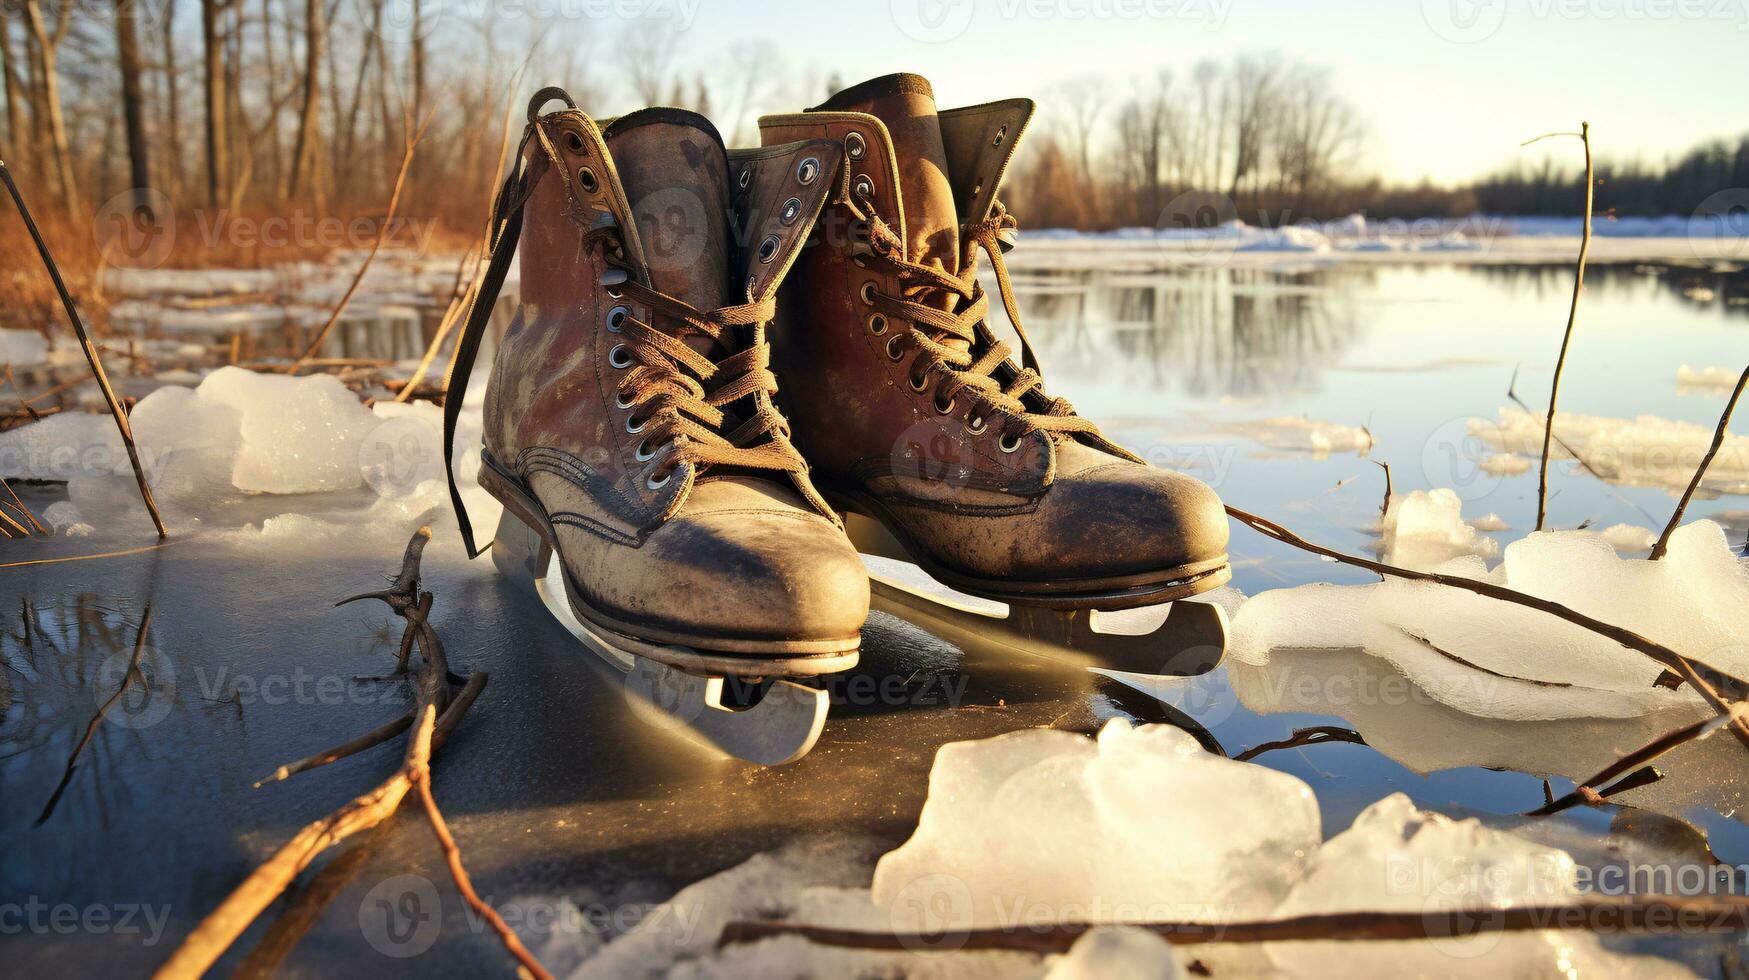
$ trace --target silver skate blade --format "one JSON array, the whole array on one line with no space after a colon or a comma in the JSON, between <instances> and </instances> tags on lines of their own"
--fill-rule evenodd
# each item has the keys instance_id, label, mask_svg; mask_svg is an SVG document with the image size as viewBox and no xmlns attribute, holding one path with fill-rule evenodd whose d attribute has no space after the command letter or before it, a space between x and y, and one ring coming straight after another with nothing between
<instances>
[{"instance_id":1,"label":"silver skate blade","mask_svg":"<svg viewBox=\"0 0 1749 980\"><path fill-rule=\"evenodd\" d=\"M1059 610L1008 604L956 592L909 562L865 554L874 606L961 646L993 645L1075 666L1162 675L1196 675L1213 669L1223 657L1227 640L1227 616L1221 605L1193 599L1123 611Z\"/></svg>"},{"instance_id":2,"label":"silver skate blade","mask_svg":"<svg viewBox=\"0 0 1749 980\"><path fill-rule=\"evenodd\" d=\"M686 735L732 757L770 767L798 760L810 751L822 732L831 703L828 692L781 679L770 681L759 701L746 708L732 708L724 704L725 678L692 674L626 651L576 616L569 605L562 562L536 533L507 511L493 547L494 560L502 574L522 586L531 587L553 618L621 676L623 693L632 712L649 725Z\"/></svg>"}]
</instances>

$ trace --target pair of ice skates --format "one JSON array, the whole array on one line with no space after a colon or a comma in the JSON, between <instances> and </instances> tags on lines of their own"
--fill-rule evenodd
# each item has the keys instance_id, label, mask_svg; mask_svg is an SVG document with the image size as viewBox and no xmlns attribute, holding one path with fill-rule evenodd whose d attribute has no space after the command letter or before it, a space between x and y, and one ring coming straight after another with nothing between
<instances>
[{"instance_id":1,"label":"pair of ice skates","mask_svg":"<svg viewBox=\"0 0 1749 980\"><path fill-rule=\"evenodd\" d=\"M1034 105L1022 99L938 112L926 80L897 74L853 86L807 112L761 118L762 148L728 149L709 120L685 110L655 107L597 123L555 88L536 94L515 169L497 195L491 264L458 348L446 401L446 459L480 337L513 253L521 251L521 308L498 345L486 398L480 484L505 504L493 551L500 569L536 587L568 627L629 674L628 684L730 754L771 764L804 755L823 725L828 696L808 679L854 667L871 598L924 627L1109 666L1158 670L1167 633L1199 645L1219 644L1223 624L1215 606L1178 603L1152 637L1096 633L1092 612L1158 606L1211 590L1229 579L1226 520L1217 496L1198 480L1147 465L1045 391L1002 262L1015 225L995 195ZM911 563L973 602L946 601L866 566L861 553ZM1020 355L987 326L989 299L976 278L981 253L989 258ZM452 493L471 555L479 552L452 477ZM724 698L758 677L757 694Z\"/></svg>"}]
</instances>

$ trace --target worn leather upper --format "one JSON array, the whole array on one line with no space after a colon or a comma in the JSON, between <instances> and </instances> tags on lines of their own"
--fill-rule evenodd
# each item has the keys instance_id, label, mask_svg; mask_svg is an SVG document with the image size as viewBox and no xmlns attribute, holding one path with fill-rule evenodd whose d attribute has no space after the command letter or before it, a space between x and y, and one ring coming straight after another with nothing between
<instances>
[{"instance_id":1,"label":"worn leather upper","mask_svg":"<svg viewBox=\"0 0 1749 980\"><path fill-rule=\"evenodd\" d=\"M1097 436L1033 430L1015 440L1000 412L992 413L968 390L942 405L938 373L918 372L922 355L893 340L914 324L879 318L870 294L898 295L906 286L880 262L865 258L867 231L854 212L872 212L894 227L910 260L961 274L961 226L991 218L999 185L1034 106L1024 98L938 112L926 80L898 74L852 86L812 111L760 119L767 143L823 138L846 141L848 161L841 201L827 209L784 294L774 332L774 362L783 387L782 400L822 486L872 497L934 561L973 576L1094 579L1219 559L1226 553L1227 521L1217 496L1200 481L1137 461ZM914 288L910 297L947 308L957 298ZM974 355L997 342L986 324L978 332ZM996 369L997 380L1014 379L1020 368L1011 362ZM1041 411L1047 401L1033 394L1027 405Z\"/></svg>"},{"instance_id":2,"label":"worn leather upper","mask_svg":"<svg viewBox=\"0 0 1749 980\"><path fill-rule=\"evenodd\" d=\"M704 312L771 297L827 196L824 178L801 182L794 167L809 159L818 172L837 172L837 148L824 141L760 151L758 165L732 164L718 134L701 116L674 109L643 110L601 126L580 111L569 109L540 117L526 149L532 182L520 243L523 306L497 349L485 410L485 445L492 464L522 484L548 513L567 570L587 603L615 618L649 627L728 637L794 639L855 636L867 613L868 589L860 561L803 472L674 462L673 448L648 441L649 404L627 403L626 316L665 330L671 321L637 301L621 283L627 276ZM692 333L683 342L710 360L721 362L762 341L759 324L729 328L719 340ZM722 407L726 431L770 401L761 390Z\"/></svg>"}]
</instances>

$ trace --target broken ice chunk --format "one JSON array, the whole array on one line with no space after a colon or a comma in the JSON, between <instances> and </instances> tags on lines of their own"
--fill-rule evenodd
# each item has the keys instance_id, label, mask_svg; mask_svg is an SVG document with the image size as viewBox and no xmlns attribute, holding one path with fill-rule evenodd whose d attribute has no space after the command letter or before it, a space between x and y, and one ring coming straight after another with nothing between
<instances>
[{"instance_id":1,"label":"broken ice chunk","mask_svg":"<svg viewBox=\"0 0 1749 980\"><path fill-rule=\"evenodd\" d=\"M1035 730L942 747L931 773L929 795L912 838L879 861L872 886L875 901L894 918L893 927L932 930L1059 921L1218 920L1265 914L1286 891L1320 836L1319 810L1307 785L1290 775L1213 756L1182 730L1163 725L1133 729L1124 720L1112 720L1094 742L1067 732Z\"/></svg>"}]
</instances>

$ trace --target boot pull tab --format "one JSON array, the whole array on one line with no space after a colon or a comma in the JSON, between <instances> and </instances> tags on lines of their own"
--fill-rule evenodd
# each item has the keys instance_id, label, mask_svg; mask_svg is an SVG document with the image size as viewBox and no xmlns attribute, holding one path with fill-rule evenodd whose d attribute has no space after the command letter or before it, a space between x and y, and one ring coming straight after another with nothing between
<instances>
[{"instance_id":1,"label":"boot pull tab","mask_svg":"<svg viewBox=\"0 0 1749 980\"><path fill-rule=\"evenodd\" d=\"M527 113L528 122L532 124L539 118L541 108L548 102L556 99L564 102L568 108L575 109L579 107L563 88L556 86L547 86L536 92L529 102Z\"/></svg>"}]
</instances>

